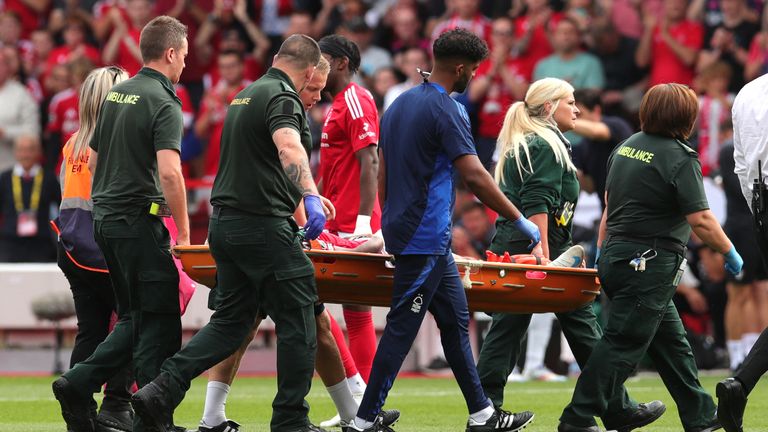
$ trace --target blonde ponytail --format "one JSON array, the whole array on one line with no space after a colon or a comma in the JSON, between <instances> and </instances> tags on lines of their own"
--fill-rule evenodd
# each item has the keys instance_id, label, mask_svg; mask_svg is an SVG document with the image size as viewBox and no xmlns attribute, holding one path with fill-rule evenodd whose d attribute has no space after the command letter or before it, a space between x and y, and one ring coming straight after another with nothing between
<instances>
[{"instance_id":1,"label":"blonde ponytail","mask_svg":"<svg viewBox=\"0 0 768 432\"><path fill-rule=\"evenodd\" d=\"M89 144L94 134L100 110L107 95L112 86L125 80L128 79L128 73L121 68L114 66L109 66L96 69L90 72L83 82L80 89L79 96L79 129L74 138L73 156L78 159L85 155L89 148Z\"/></svg>"},{"instance_id":2,"label":"blonde ponytail","mask_svg":"<svg viewBox=\"0 0 768 432\"><path fill-rule=\"evenodd\" d=\"M561 100L573 93L574 89L570 84L562 80L554 78L544 78L533 83L526 92L525 101L514 102L507 111L497 142L500 157L495 171L495 180L501 185L504 181L504 171L507 159L514 158L520 178L523 178L524 173L531 174L533 170L528 145L530 139L536 134L549 144L553 151L557 162L570 171L576 170L571 160L566 147L552 117ZM521 149L529 165L524 167L521 158Z\"/></svg>"}]
</instances>

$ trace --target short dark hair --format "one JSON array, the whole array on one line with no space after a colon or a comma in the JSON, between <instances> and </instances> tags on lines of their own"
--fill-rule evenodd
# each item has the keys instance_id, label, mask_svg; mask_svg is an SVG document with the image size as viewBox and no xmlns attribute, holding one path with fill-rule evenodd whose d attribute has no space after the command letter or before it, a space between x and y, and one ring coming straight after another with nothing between
<instances>
[{"instance_id":1,"label":"short dark hair","mask_svg":"<svg viewBox=\"0 0 768 432\"><path fill-rule=\"evenodd\" d=\"M591 111L598 107L602 107L601 94L600 90L594 89L589 88L587 89L576 89L574 92L574 98L577 104L579 104L585 107Z\"/></svg>"},{"instance_id":2,"label":"short dark hair","mask_svg":"<svg viewBox=\"0 0 768 432\"><path fill-rule=\"evenodd\" d=\"M454 29L441 34L433 44L433 52L434 58L438 61L451 60L455 60L475 62L480 62L488 56L489 52L486 42L470 31L463 29Z\"/></svg>"},{"instance_id":3,"label":"short dark hair","mask_svg":"<svg viewBox=\"0 0 768 432\"><path fill-rule=\"evenodd\" d=\"M333 58L337 58L346 57L349 61L348 66L348 70L353 73L359 69L361 61L361 58L358 46L354 42L343 36L336 34L323 37L318 43L321 52L329 55Z\"/></svg>"},{"instance_id":4,"label":"short dark hair","mask_svg":"<svg viewBox=\"0 0 768 432\"><path fill-rule=\"evenodd\" d=\"M352 33L366 33L372 30L363 17L354 17L342 23L341 27L346 30Z\"/></svg>"},{"instance_id":5,"label":"short dark hair","mask_svg":"<svg viewBox=\"0 0 768 432\"><path fill-rule=\"evenodd\" d=\"M228 49L219 52L218 57L229 56L235 56L238 60L240 63L244 62L244 55L242 52L232 49Z\"/></svg>"},{"instance_id":6,"label":"short dark hair","mask_svg":"<svg viewBox=\"0 0 768 432\"><path fill-rule=\"evenodd\" d=\"M320 49L316 41L307 35L301 34L295 34L288 37L282 44L277 54L277 58L285 60L291 63L301 69L317 65L321 54Z\"/></svg>"},{"instance_id":7,"label":"short dark hair","mask_svg":"<svg viewBox=\"0 0 768 432\"><path fill-rule=\"evenodd\" d=\"M187 37L188 31L187 26L182 23L177 19L173 17L162 15L153 19L142 29L139 42L142 59L144 63L161 59L166 51L170 48L178 50L183 46L184 41Z\"/></svg>"},{"instance_id":8,"label":"short dark hair","mask_svg":"<svg viewBox=\"0 0 768 432\"><path fill-rule=\"evenodd\" d=\"M561 17L557 22L557 23L553 28L557 27L559 24L564 22L569 23L575 28L580 35L582 34L581 28L579 24L575 19L570 16L565 16Z\"/></svg>"},{"instance_id":9,"label":"short dark hair","mask_svg":"<svg viewBox=\"0 0 768 432\"><path fill-rule=\"evenodd\" d=\"M656 85L647 91L642 100L640 106L639 115L641 130L646 133L684 140L688 138L692 132L698 115L699 108L697 94L687 86L676 83L669 83Z\"/></svg>"}]
</instances>

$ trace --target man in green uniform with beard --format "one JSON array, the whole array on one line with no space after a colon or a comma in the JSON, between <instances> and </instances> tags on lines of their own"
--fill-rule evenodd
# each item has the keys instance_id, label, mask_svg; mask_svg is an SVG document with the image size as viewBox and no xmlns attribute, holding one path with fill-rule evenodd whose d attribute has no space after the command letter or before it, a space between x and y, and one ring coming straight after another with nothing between
<instances>
[{"instance_id":1,"label":"man in green uniform with beard","mask_svg":"<svg viewBox=\"0 0 768 432\"><path fill-rule=\"evenodd\" d=\"M284 42L275 58L273 65L263 77L236 95L229 106L222 136L220 167L213 187L211 201L214 207L209 228L210 249L217 265L217 308L208 324L192 338L185 348L162 364L160 376L134 395L132 402L137 415L162 431L170 430L173 411L183 398L193 378L232 354L252 329L255 318L260 311L270 316L276 324L278 391L273 403L271 431L288 432L319 431L308 420L309 407L304 398L309 391L314 367L316 340L314 305L317 299L313 265L301 249L299 230L292 216L302 198L308 219L304 227L306 237L314 239L321 233L331 204L319 196L308 165L309 135L301 135L308 128L303 105L297 93L311 80L321 53L316 42L305 35L293 35Z\"/></svg>"}]
</instances>

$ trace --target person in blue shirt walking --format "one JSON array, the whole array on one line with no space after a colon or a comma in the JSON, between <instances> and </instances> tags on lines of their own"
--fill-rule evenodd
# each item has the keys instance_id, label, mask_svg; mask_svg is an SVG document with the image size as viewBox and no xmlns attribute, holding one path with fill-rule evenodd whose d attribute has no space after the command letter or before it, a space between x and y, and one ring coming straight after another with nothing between
<instances>
[{"instance_id":1,"label":"person in blue shirt walking","mask_svg":"<svg viewBox=\"0 0 768 432\"><path fill-rule=\"evenodd\" d=\"M514 414L495 408L482 390L471 350L468 333L468 308L463 286L451 253L451 216L454 203L454 170L482 202L509 220L530 239L533 253L541 255L539 230L504 196L477 157L466 109L448 95L452 92L463 92L488 52L485 42L467 30L457 29L442 34L433 44L435 67L424 83L400 95L383 116L380 129L379 160L379 197L383 204L382 229L388 251L395 255L393 297L385 329L377 350L367 388L355 420L344 431L388 432L393 430L382 424L380 412L389 391L427 311L432 313L440 329L444 351L466 401L470 415L466 428L467 432L518 431L530 423L534 415L528 411Z\"/></svg>"}]
</instances>

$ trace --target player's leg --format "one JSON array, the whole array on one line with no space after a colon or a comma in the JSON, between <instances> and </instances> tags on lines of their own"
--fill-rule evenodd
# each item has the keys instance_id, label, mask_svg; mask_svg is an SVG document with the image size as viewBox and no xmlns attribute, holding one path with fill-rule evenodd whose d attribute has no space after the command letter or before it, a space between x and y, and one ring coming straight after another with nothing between
<instances>
[{"instance_id":1,"label":"player's leg","mask_svg":"<svg viewBox=\"0 0 768 432\"><path fill-rule=\"evenodd\" d=\"M357 404L361 401L366 385L358 371L353 358L350 352L343 332L338 324L331 314L327 313L328 317L331 333L335 341L345 372L346 382ZM341 416L337 413L334 417L320 423L320 427L336 427L341 425Z\"/></svg>"},{"instance_id":2,"label":"player's leg","mask_svg":"<svg viewBox=\"0 0 768 432\"><path fill-rule=\"evenodd\" d=\"M320 305L316 307L317 349L315 367L338 411L342 424L348 424L354 417L357 411L358 404L355 400L347 382L345 372L336 342L331 331L330 314Z\"/></svg>"},{"instance_id":3,"label":"player's leg","mask_svg":"<svg viewBox=\"0 0 768 432\"><path fill-rule=\"evenodd\" d=\"M544 362L546 350L550 340L555 315L551 313L544 313L542 314L533 314L528 329L526 356L523 374L526 378L541 381L565 381L566 377L554 373L545 366Z\"/></svg>"},{"instance_id":4,"label":"player's leg","mask_svg":"<svg viewBox=\"0 0 768 432\"><path fill-rule=\"evenodd\" d=\"M241 345L231 356L212 367L208 372L208 381L203 414L198 428L198 432L223 432L229 428L228 432L236 432L239 428L239 424L227 418L225 408L228 395L242 359L262 320L260 315L254 324L253 328L243 341Z\"/></svg>"},{"instance_id":5,"label":"player's leg","mask_svg":"<svg viewBox=\"0 0 768 432\"><path fill-rule=\"evenodd\" d=\"M747 287L746 285L734 282L728 282L726 286L728 298L725 310L726 336L726 344L729 356L731 370L735 371L744 359L747 353L743 351L741 339L743 335L742 319L744 307L743 304L749 300L746 295Z\"/></svg>"},{"instance_id":6,"label":"player's leg","mask_svg":"<svg viewBox=\"0 0 768 432\"><path fill-rule=\"evenodd\" d=\"M364 380L367 382L369 377L376 348L376 335L373 323L372 312L371 307L367 306L353 305L343 305L343 312L349 339L349 348L358 370ZM377 237L375 240L372 238L366 242L356 246L352 249L359 252L368 251L374 251L373 248L379 243L384 241ZM348 239L352 234L339 233L339 237L343 239ZM367 246L362 246L369 243L371 243Z\"/></svg>"}]
</instances>

